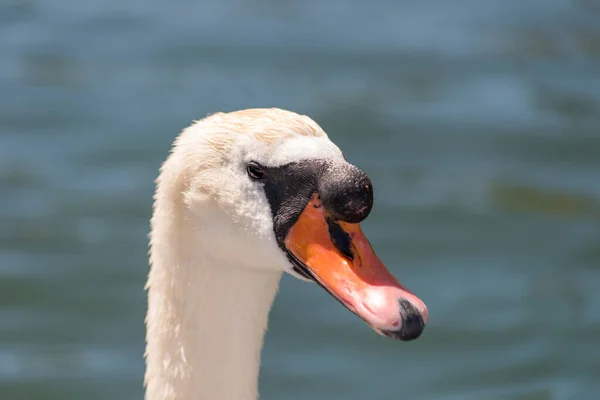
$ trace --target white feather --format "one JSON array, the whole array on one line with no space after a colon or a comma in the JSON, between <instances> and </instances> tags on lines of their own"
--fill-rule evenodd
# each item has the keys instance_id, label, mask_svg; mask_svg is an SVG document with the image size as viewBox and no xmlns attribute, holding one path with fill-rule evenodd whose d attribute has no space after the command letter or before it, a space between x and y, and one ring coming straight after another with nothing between
<instances>
[{"instance_id":1,"label":"white feather","mask_svg":"<svg viewBox=\"0 0 600 400\"><path fill-rule=\"evenodd\" d=\"M308 117L277 109L258 109L216 114L197 122L183 131L176 141L172 153L164 164L158 179L151 228L150 271L147 284L148 294L146 369L145 379L147 400L256 400L260 354L269 313L283 270L292 273L291 266L275 239L270 208L260 184L252 181L246 175L245 166L248 161L255 161L272 167L311 158L342 159L342 154L317 124Z\"/></svg>"}]
</instances>

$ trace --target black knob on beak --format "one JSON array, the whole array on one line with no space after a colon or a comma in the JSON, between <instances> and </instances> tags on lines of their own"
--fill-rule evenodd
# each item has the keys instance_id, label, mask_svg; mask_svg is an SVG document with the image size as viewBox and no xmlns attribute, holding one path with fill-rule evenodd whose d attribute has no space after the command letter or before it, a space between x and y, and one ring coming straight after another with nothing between
<instances>
[{"instance_id":1,"label":"black knob on beak","mask_svg":"<svg viewBox=\"0 0 600 400\"><path fill-rule=\"evenodd\" d=\"M319 192L323 205L330 215L335 219L350 223L358 223L365 219L371 211L373 204L373 189L371 181L365 173L356 167L348 163L341 163L337 164L332 164L327 166L319 182Z\"/></svg>"}]
</instances>

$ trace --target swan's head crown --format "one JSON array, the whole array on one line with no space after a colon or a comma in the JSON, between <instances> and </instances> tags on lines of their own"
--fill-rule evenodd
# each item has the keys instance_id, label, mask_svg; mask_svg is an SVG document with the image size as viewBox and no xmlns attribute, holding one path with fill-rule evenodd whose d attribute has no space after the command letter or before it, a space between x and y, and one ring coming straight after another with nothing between
<instances>
[{"instance_id":1,"label":"swan's head crown","mask_svg":"<svg viewBox=\"0 0 600 400\"><path fill-rule=\"evenodd\" d=\"M180 193L188 215L203 232L210 232L210 236L198 238L204 242L203 249L212 249L221 262L264 269L284 270L293 273L289 262L279 247L275 238L272 211L263 187L269 183L254 180L248 174L248 165L253 164L274 171L280 167L309 160L343 162L342 152L328 137L318 124L308 117L280 109L250 109L228 113L217 113L198 121L183 131L176 141L170 157L164 165L158 182L159 187L177 181L174 195Z\"/></svg>"}]
</instances>

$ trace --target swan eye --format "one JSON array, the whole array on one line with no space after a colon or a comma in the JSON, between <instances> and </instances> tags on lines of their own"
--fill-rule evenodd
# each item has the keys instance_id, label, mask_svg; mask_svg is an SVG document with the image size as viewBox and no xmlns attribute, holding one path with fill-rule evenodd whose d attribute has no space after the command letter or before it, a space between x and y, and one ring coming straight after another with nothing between
<instances>
[{"instance_id":1,"label":"swan eye","mask_svg":"<svg viewBox=\"0 0 600 400\"><path fill-rule=\"evenodd\" d=\"M254 162L250 162L249 164L248 162L246 169L248 174L251 179L256 180L261 180L265 178L266 174L262 166Z\"/></svg>"}]
</instances>

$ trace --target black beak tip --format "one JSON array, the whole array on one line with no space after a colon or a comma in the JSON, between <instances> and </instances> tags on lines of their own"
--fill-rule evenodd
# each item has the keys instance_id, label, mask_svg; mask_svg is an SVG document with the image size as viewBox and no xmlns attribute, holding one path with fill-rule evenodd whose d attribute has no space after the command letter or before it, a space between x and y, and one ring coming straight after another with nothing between
<instances>
[{"instance_id":1,"label":"black beak tip","mask_svg":"<svg viewBox=\"0 0 600 400\"><path fill-rule=\"evenodd\" d=\"M406 341L410 341L419 338L423 332L425 324L421 315L417 309L408 301L402 298L399 302L402 319L402 324L401 329L394 331L383 331L382 333L386 336L397 340Z\"/></svg>"}]
</instances>

